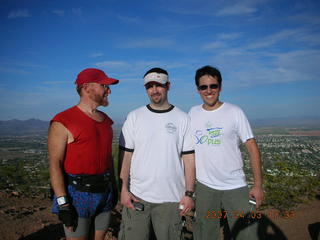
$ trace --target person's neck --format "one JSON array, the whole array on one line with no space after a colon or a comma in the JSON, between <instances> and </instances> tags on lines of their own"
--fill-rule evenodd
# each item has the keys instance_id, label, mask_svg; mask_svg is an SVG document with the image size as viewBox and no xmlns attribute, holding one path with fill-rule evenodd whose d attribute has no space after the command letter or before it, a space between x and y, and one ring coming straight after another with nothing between
<instances>
[{"instance_id":1,"label":"person's neck","mask_svg":"<svg viewBox=\"0 0 320 240\"><path fill-rule=\"evenodd\" d=\"M203 109L208 110L206 111L210 111L218 109L223 103L224 102L218 101L212 106L211 106L204 104L202 105Z\"/></svg>"},{"instance_id":2,"label":"person's neck","mask_svg":"<svg viewBox=\"0 0 320 240\"><path fill-rule=\"evenodd\" d=\"M92 116L96 114L97 112L97 108L98 106L96 104L83 102L84 101L80 101L78 105L77 105L81 110L87 114Z\"/></svg>"},{"instance_id":3,"label":"person's neck","mask_svg":"<svg viewBox=\"0 0 320 240\"><path fill-rule=\"evenodd\" d=\"M171 106L172 105L168 102L167 102L160 104L156 104L150 103L149 105L152 109L157 110L166 110L170 108Z\"/></svg>"}]
</instances>

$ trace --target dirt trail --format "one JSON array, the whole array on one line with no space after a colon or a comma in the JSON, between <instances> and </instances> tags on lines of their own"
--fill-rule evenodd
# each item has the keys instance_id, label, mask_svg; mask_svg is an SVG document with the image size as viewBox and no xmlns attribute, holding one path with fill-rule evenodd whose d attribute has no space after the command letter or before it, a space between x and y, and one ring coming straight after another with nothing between
<instances>
[{"instance_id":1,"label":"dirt trail","mask_svg":"<svg viewBox=\"0 0 320 240\"><path fill-rule=\"evenodd\" d=\"M51 214L51 201L46 198L25 198L17 194L0 192L0 235L2 240L35 240L39 239L54 240L60 240L64 239L62 227L55 215ZM280 217L275 210L264 210L265 217L259 220L261 227L266 234L263 239L283 239L296 240L319 239L320 223L320 200L316 200L308 204L303 204L299 206L294 210L288 213L286 218ZM113 220L106 240L116 240L115 236L117 233L121 219L119 211L120 207L118 205L117 211L113 211ZM186 239L191 239L191 234L186 234ZM313 239L311 234L315 234Z\"/></svg>"}]
</instances>

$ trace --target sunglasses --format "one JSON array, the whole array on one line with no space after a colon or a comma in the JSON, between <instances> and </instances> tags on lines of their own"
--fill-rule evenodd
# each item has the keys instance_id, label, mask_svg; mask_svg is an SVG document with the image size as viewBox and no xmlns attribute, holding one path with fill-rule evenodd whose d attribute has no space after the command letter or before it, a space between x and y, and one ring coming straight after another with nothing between
<instances>
[{"instance_id":1,"label":"sunglasses","mask_svg":"<svg viewBox=\"0 0 320 240\"><path fill-rule=\"evenodd\" d=\"M110 89L109 85L105 84L101 84L99 85L105 89Z\"/></svg>"},{"instance_id":2,"label":"sunglasses","mask_svg":"<svg viewBox=\"0 0 320 240\"><path fill-rule=\"evenodd\" d=\"M167 85L165 84L156 83L153 83L145 85L145 88L148 89L153 88L155 85L155 87L159 87L166 88Z\"/></svg>"},{"instance_id":3,"label":"sunglasses","mask_svg":"<svg viewBox=\"0 0 320 240\"><path fill-rule=\"evenodd\" d=\"M209 85L202 85L198 86L198 90L203 90L201 91L206 90L207 90L209 86L210 89L218 89L219 88L219 84L211 84Z\"/></svg>"}]
</instances>

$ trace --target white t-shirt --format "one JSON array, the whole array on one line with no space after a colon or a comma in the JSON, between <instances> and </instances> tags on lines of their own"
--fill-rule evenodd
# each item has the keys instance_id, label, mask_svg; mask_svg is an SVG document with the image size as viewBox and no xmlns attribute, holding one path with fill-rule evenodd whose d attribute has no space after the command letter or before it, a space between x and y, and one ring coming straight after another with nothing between
<instances>
[{"instance_id":1,"label":"white t-shirt","mask_svg":"<svg viewBox=\"0 0 320 240\"><path fill-rule=\"evenodd\" d=\"M243 161L239 147L240 141L245 142L249 139L254 137L249 123L243 111L237 106L227 103L223 103L219 108L211 111L206 110L200 105L192 107L189 113L191 120L191 131L195 145L196 173L196 177L199 182L211 188L219 190L228 190L246 186L246 181L243 169Z\"/></svg>"},{"instance_id":2,"label":"white t-shirt","mask_svg":"<svg viewBox=\"0 0 320 240\"><path fill-rule=\"evenodd\" d=\"M120 141L120 148L129 151L133 151L130 170L130 191L136 196L146 201L154 203L173 202L179 202L183 196L185 191L185 183L183 162L181 158L181 154L189 153L194 151L194 147L190 132L190 119L188 115L176 107L173 107L166 111L156 111L147 106L143 106L129 113L123 126Z\"/></svg>"}]
</instances>

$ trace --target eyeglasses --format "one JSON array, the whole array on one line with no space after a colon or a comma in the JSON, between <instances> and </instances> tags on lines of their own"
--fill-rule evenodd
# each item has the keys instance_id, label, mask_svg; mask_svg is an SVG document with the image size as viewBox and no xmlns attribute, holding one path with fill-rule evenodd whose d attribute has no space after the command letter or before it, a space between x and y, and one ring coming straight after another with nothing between
<instances>
[{"instance_id":1,"label":"eyeglasses","mask_svg":"<svg viewBox=\"0 0 320 240\"><path fill-rule=\"evenodd\" d=\"M154 87L155 86L156 87L160 87L164 88L168 85L164 84L156 83L153 83L145 85L145 87L147 90Z\"/></svg>"},{"instance_id":2,"label":"eyeglasses","mask_svg":"<svg viewBox=\"0 0 320 240\"><path fill-rule=\"evenodd\" d=\"M105 84L100 84L100 86L101 86L105 89L110 89L109 85Z\"/></svg>"},{"instance_id":3,"label":"eyeglasses","mask_svg":"<svg viewBox=\"0 0 320 240\"><path fill-rule=\"evenodd\" d=\"M212 84L208 85L202 85L198 86L198 90L202 90L203 91L208 89L208 87L211 89L218 89L219 88L219 84Z\"/></svg>"}]
</instances>

